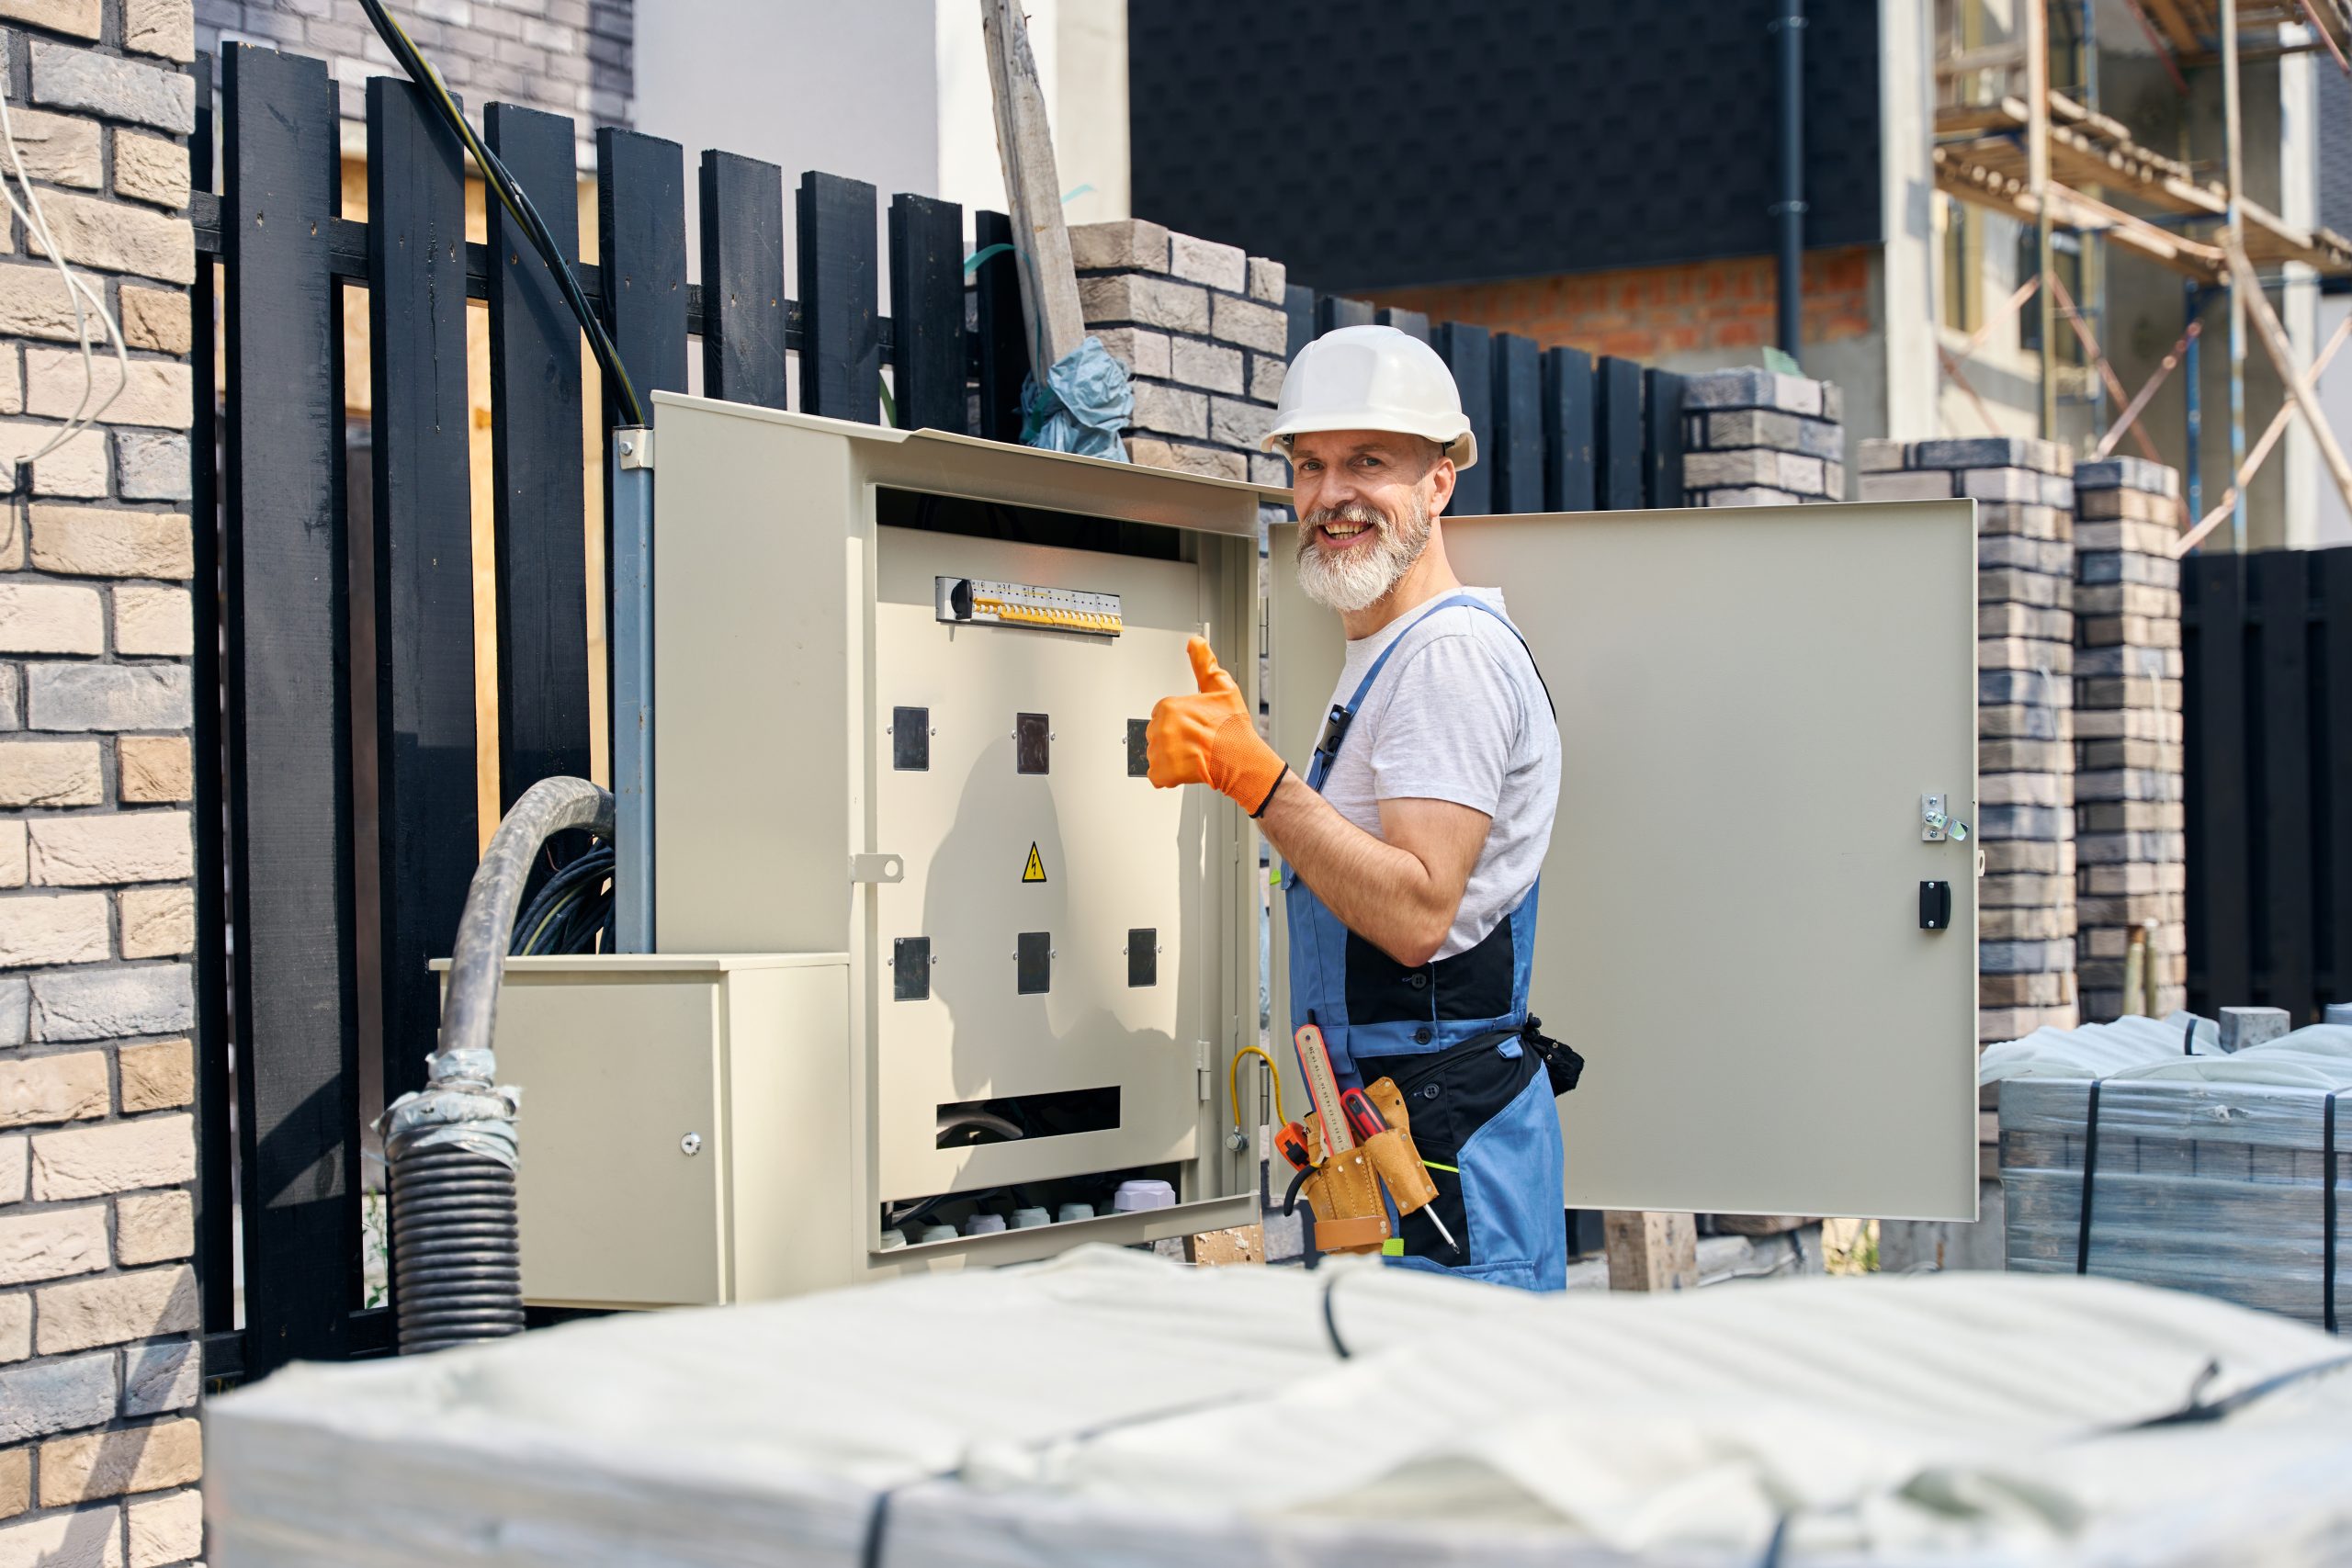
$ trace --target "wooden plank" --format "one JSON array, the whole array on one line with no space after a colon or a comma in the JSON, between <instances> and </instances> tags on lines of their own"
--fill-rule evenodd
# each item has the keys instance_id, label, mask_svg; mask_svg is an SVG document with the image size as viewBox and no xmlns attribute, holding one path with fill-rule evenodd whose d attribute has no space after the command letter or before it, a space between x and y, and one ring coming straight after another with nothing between
<instances>
[{"instance_id":1,"label":"wooden plank","mask_svg":"<svg viewBox=\"0 0 2352 1568\"><path fill-rule=\"evenodd\" d=\"M193 694L191 809L194 819L195 949L191 956L195 1009L192 1041L196 1057L198 1176L195 1197L198 1282L205 1330L226 1333L234 1325L234 1203L228 942L229 921L222 786L225 762L219 696L222 689L220 499L217 470L217 400L210 394L217 360L215 263L200 257L191 290L192 366L204 393L192 400L191 478L193 642L190 674ZM209 56L200 55L191 72L196 92L196 126L188 142L195 188L209 191L214 183L214 67Z\"/></svg>"},{"instance_id":2,"label":"wooden plank","mask_svg":"<svg viewBox=\"0 0 2352 1568\"><path fill-rule=\"evenodd\" d=\"M653 390L684 391L687 386L688 336L684 149L675 141L605 126L596 130L599 257L604 289L599 310L649 417ZM622 419L616 398L605 399L607 426Z\"/></svg>"},{"instance_id":3,"label":"wooden plank","mask_svg":"<svg viewBox=\"0 0 2352 1568\"><path fill-rule=\"evenodd\" d=\"M2338 547L2312 552L2312 568L2319 579L2316 599L2321 610L2314 683L2323 699L2316 717L2319 752L2316 789L2319 802L2342 802L2352 797L2352 548ZM2316 866L2326 918L2319 926L2327 938L2316 955L2326 971L2323 1000L2352 1002L2352 826L2339 808L2319 811L2316 823L2324 832L2324 859ZM2352 1303L2352 1279L2344 1284L2346 1303Z\"/></svg>"},{"instance_id":4,"label":"wooden plank","mask_svg":"<svg viewBox=\"0 0 2352 1568\"><path fill-rule=\"evenodd\" d=\"M975 213L975 254L988 256L973 268L978 346L978 432L984 438L1011 443L1018 440L1022 426L1021 390L1028 362L1020 298L1019 265L1012 248L1012 223L1006 214L984 210Z\"/></svg>"},{"instance_id":5,"label":"wooden plank","mask_svg":"<svg viewBox=\"0 0 2352 1568\"><path fill-rule=\"evenodd\" d=\"M1447 510L1455 516L1487 514L1494 510L1492 339L1487 329L1450 321L1434 329L1432 344L1447 364L1454 378L1476 440L1478 462L1459 473L1455 493Z\"/></svg>"},{"instance_id":6,"label":"wooden plank","mask_svg":"<svg viewBox=\"0 0 2352 1568\"><path fill-rule=\"evenodd\" d=\"M728 152L705 151L699 167L699 262L705 314L702 343L705 395L777 410L786 408L786 315L781 170L775 165Z\"/></svg>"},{"instance_id":7,"label":"wooden plank","mask_svg":"<svg viewBox=\"0 0 2352 1568\"><path fill-rule=\"evenodd\" d=\"M1684 377L1672 372L1651 368L1645 373L1645 504L1653 509L1679 508L1685 503L1683 477L1684 405Z\"/></svg>"},{"instance_id":8,"label":"wooden plank","mask_svg":"<svg viewBox=\"0 0 2352 1568\"><path fill-rule=\"evenodd\" d=\"M490 244L499 265L489 304L498 652L500 795L502 812L540 778L588 775L590 760L586 623L582 352L579 326L536 252L494 201L490 211ZM485 138L521 187L531 195L558 248L568 260L578 254L573 123L567 118L497 102L485 114Z\"/></svg>"},{"instance_id":9,"label":"wooden plank","mask_svg":"<svg viewBox=\"0 0 2352 1568\"><path fill-rule=\"evenodd\" d=\"M2261 851L2257 873L2257 957L2267 983L2254 1000L2287 1010L2295 1027L2315 1021L2312 944L2313 881L2318 870L2312 848L2310 673L2306 652L2309 553L2294 549L2260 551L2247 558L2249 603L2260 613L2257 705L2264 792L2253 819Z\"/></svg>"},{"instance_id":10,"label":"wooden plank","mask_svg":"<svg viewBox=\"0 0 2352 1568\"><path fill-rule=\"evenodd\" d=\"M334 371L342 333L322 231L338 203L338 104L323 62L233 44L224 60L226 210L231 221L226 310L228 398L226 548L230 836L233 858L239 1115L249 1370L257 1375L292 1359L340 1357L358 1283L357 1034L353 913L354 845L347 808L351 773L340 392Z\"/></svg>"},{"instance_id":11,"label":"wooden plank","mask_svg":"<svg viewBox=\"0 0 2352 1568\"><path fill-rule=\"evenodd\" d=\"M451 953L478 846L469 451L464 257L466 158L458 141L436 118L420 88L395 77L377 76L367 84L373 525L379 891L385 1100L422 1086L439 1025L438 985L426 964Z\"/></svg>"},{"instance_id":12,"label":"wooden plank","mask_svg":"<svg viewBox=\"0 0 2352 1568\"><path fill-rule=\"evenodd\" d=\"M982 0L982 22L1001 164L1014 231L1020 236L1017 258L1024 309L1023 342L1032 354L1030 370L1041 385L1048 370L1079 347L1085 332L1047 112L1022 7L1012 0ZM804 237L802 288L807 294L807 243Z\"/></svg>"},{"instance_id":13,"label":"wooden plank","mask_svg":"<svg viewBox=\"0 0 2352 1568\"><path fill-rule=\"evenodd\" d=\"M1544 387L1546 462L1544 510L1577 512L1594 510L1596 467L1596 396L1591 358L1583 350L1555 346L1544 355Z\"/></svg>"},{"instance_id":14,"label":"wooden plank","mask_svg":"<svg viewBox=\"0 0 2352 1568\"><path fill-rule=\"evenodd\" d=\"M2225 252L2236 287L2273 366L2306 422L2306 426L2346 508L2352 508L2352 458L2347 458L2329 424L2314 388L2296 360L2294 350L2242 247L2233 238L2225 243Z\"/></svg>"},{"instance_id":15,"label":"wooden plank","mask_svg":"<svg viewBox=\"0 0 2352 1568\"><path fill-rule=\"evenodd\" d=\"M1541 356L1536 343L1513 333L1497 333L1491 341L1491 384L1493 447L1480 454L1494 464L1490 489L1493 512L1530 514L1544 510L1545 484Z\"/></svg>"},{"instance_id":16,"label":"wooden plank","mask_svg":"<svg viewBox=\"0 0 2352 1568\"><path fill-rule=\"evenodd\" d=\"M1318 296L1317 303L1316 336L1342 327L1374 324L1374 307L1367 301L1338 297Z\"/></svg>"},{"instance_id":17,"label":"wooden plank","mask_svg":"<svg viewBox=\"0 0 2352 1568\"><path fill-rule=\"evenodd\" d=\"M895 333L892 356L894 398L899 427L965 433L967 416L962 211L957 204L904 193L894 196L889 210L890 291Z\"/></svg>"},{"instance_id":18,"label":"wooden plank","mask_svg":"<svg viewBox=\"0 0 2352 1568\"><path fill-rule=\"evenodd\" d=\"M2192 557L2183 562L2183 586L2199 628L2187 671L2185 699L2187 830L2190 895L2188 916L2191 1008L2210 1015L2219 1007L2245 1005L2252 1000L2251 856L2247 819L2250 788L2245 702L2247 686L2241 557L2227 554Z\"/></svg>"},{"instance_id":19,"label":"wooden plank","mask_svg":"<svg viewBox=\"0 0 2352 1568\"><path fill-rule=\"evenodd\" d=\"M1380 324L1389 325L1424 343L1430 342L1431 324L1429 318L1424 312L1384 307L1375 311L1375 320Z\"/></svg>"},{"instance_id":20,"label":"wooden plank","mask_svg":"<svg viewBox=\"0 0 2352 1568\"><path fill-rule=\"evenodd\" d=\"M1609 1284L1612 1291L1661 1292L1697 1288L1699 1281L1694 1216L1685 1213L1611 1211L1604 1214Z\"/></svg>"},{"instance_id":21,"label":"wooden plank","mask_svg":"<svg viewBox=\"0 0 2352 1568\"><path fill-rule=\"evenodd\" d=\"M878 334L878 266L876 187L864 182L814 171L805 173L797 194L797 255L803 342L798 364L802 412L870 423L880 423L881 351Z\"/></svg>"},{"instance_id":22,"label":"wooden plank","mask_svg":"<svg viewBox=\"0 0 2352 1568\"><path fill-rule=\"evenodd\" d=\"M1597 435L1596 506L1607 510L1639 510L1644 504L1645 483L1643 457L1644 432L1641 405L1643 367L1634 361L1606 355L1600 362L1596 376L1596 430Z\"/></svg>"}]
</instances>

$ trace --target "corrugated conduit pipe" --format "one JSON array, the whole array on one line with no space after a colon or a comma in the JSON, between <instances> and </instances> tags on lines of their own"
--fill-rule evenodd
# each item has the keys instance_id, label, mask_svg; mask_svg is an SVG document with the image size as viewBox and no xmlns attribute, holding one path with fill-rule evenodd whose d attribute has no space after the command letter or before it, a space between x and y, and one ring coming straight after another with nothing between
<instances>
[{"instance_id":1,"label":"corrugated conduit pipe","mask_svg":"<svg viewBox=\"0 0 2352 1568\"><path fill-rule=\"evenodd\" d=\"M428 1083L388 1107L383 1122L390 1190L390 1261L401 1354L414 1354L514 1334L524 1327L515 1180L517 1088L498 1085L492 1040L504 964L526 878L544 841L566 829L584 829L609 839L614 831L615 804L611 794L586 780L560 776L533 784L503 819L470 884L455 941L437 1053L428 1058Z\"/></svg>"}]
</instances>

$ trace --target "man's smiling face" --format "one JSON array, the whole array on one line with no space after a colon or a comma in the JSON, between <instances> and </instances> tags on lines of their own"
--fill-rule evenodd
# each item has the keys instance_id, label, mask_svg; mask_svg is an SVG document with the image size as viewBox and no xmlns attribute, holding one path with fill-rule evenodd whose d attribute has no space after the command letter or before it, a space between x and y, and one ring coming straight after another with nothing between
<instances>
[{"instance_id":1,"label":"man's smiling face","mask_svg":"<svg viewBox=\"0 0 2352 1568\"><path fill-rule=\"evenodd\" d=\"M1295 506L1300 520L1299 581L1311 599L1343 613L1365 609L1388 592L1420 557L1430 539L1434 521L1452 493L1454 469L1436 443L1422 437L1391 432L1341 431L1301 433L1291 440Z\"/></svg>"}]
</instances>

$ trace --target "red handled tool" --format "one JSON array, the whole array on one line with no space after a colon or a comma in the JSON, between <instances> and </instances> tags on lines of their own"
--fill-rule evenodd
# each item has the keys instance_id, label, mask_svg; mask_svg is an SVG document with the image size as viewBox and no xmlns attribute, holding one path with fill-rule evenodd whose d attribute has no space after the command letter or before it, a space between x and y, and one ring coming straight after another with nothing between
<instances>
[{"instance_id":1,"label":"red handled tool","mask_svg":"<svg viewBox=\"0 0 2352 1568\"><path fill-rule=\"evenodd\" d=\"M1340 1091L1340 1101L1351 1131L1359 1141L1366 1142L1389 1130L1387 1122L1362 1089L1349 1088ZM1463 1256L1463 1249L1435 1212L1433 1204L1425 1204L1419 1212L1425 1213L1451 1250Z\"/></svg>"}]
</instances>

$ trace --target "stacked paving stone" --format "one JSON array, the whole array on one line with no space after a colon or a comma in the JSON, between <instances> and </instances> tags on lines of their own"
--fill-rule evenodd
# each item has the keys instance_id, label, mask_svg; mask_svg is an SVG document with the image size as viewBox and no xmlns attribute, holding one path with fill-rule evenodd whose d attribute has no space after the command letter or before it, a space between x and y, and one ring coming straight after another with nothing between
<instances>
[{"instance_id":1,"label":"stacked paving stone","mask_svg":"<svg viewBox=\"0 0 2352 1568\"><path fill-rule=\"evenodd\" d=\"M2041 1027L2077 1024L2072 711L2075 662L2073 455L2052 443L2023 438L1990 437L1917 442L1870 440L1860 446L1860 500L1892 501L1970 497L1979 502L1978 621L1979 778L1974 833L1986 861L1979 889L1980 1041L2011 1040Z\"/></svg>"},{"instance_id":2,"label":"stacked paving stone","mask_svg":"<svg viewBox=\"0 0 2352 1568\"><path fill-rule=\"evenodd\" d=\"M1693 374L1685 379L1684 504L1700 506L1784 504L1844 500L1846 489L1841 390L1837 385L1753 367Z\"/></svg>"},{"instance_id":3,"label":"stacked paving stone","mask_svg":"<svg viewBox=\"0 0 2352 1568\"><path fill-rule=\"evenodd\" d=\"M0 1563L158 1567L201 1555L199 1317L193 1268L192 895L189 465L192 230L186 220L194 94L189 0L0 0L14 127L59 243L119 316L132 355L129 384L99 425L37 463L29 494L0 505ZM50 438L84 393L74 310L60 280L13 220L0 244L0 477ZM100 393L113 384L111 360L100 358Z\"/></svg>"},{"instance_id":4,"label":"stacked paving stone","mask_svg":"<svg viewBox=\"0 0 2352 1568\"><path fill-rule=\"evenodd\" d=\"M1285 268L1280 263L1251 257L1238 247L1191 238L1141 220L1072 227L1070 237L1086 326L1132 371L1136 404L1127 447L1134 462L1233 479L1287 485L1287 463L1259 449L1272 423L1287 360L1289 325L1284 302Z\"/></svg>"},{"instance_id":5,"label":"stacked paving stone","mask_svg":"<svg viewBox=\"0 0 2352 1568\"><path fill-rule=\"evenodd\" d=\"M2125 457L2081 464L2074 475L2076 494L2075 720L2081 1002L2086 1020L2103 1022L2127 1012L2152 1011L2158 1017L2186 1005L2185 849L2179 568L2169 548L2177 532L2179 482L2175 469ZM2154 968L2154 1002L2125 991L2127 963L2135 934L2147 945L2143 960Z\"/></svg>"}]
</instances>

